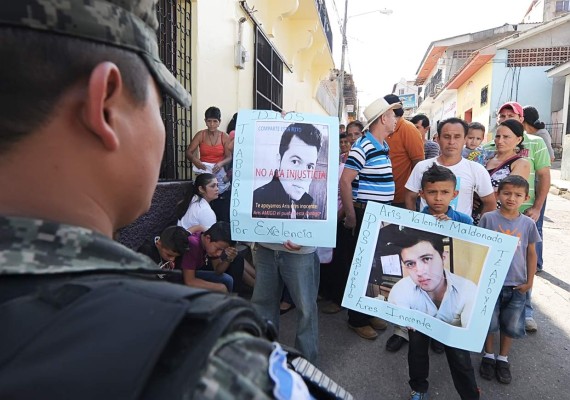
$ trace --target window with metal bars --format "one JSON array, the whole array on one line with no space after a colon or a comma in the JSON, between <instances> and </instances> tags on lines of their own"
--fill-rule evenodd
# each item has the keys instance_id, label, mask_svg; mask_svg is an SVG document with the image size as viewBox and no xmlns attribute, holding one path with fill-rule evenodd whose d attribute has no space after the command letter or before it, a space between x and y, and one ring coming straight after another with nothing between
<instances>
[{"instance_id":1,"label":"window with metal bars","mask_svg":"<svg viewBox=\"0 0 570 400\"><path fill-rule=\"evenodd\" d=\"M157 15L160 26L157 34L160 58L181 84L190 92L191 84L191 2L183 0L160 0L157 5ZM191 139L191 110L187 110L181 107L170 97L164 96L161 112L165 127L166 135L166 141L160 173L160 180L183 180L191 178L191 164L185 159L185 150Z\"/></svg>"},{"instance_id":2,"label":"window with metal bars","mask_svg":"<svg viewBox=\"0 0 570 400\"><path fill-rule=\"evenodd\" d=\"M276 52L271 44L259 29L256 29L255 72L254 88L255 96L255 108L267 110L282 111L283 107L283 62Z\"/></svg>"},{"instance_id":3,"label":"window with metal bars","mask_svg":"<svg viewBox=\"0 0 570 400\"><path fill-rule=\"evenodd\" d=\"M480 100L480 106L483 106L487 104L488 100L488 85L487 85L481 89Z\"/></svg>"},{"instance_id":4,"label":"window with metal bars","mask_svg":"<svg viewBox=\"0 0 570 400\"><path fill-rule=\"evenodd\" d=\"M570 1L566 0L564 1L556 1L555 10L557 12L566 12L570 11Z\"/></svg>"}]
</instances>

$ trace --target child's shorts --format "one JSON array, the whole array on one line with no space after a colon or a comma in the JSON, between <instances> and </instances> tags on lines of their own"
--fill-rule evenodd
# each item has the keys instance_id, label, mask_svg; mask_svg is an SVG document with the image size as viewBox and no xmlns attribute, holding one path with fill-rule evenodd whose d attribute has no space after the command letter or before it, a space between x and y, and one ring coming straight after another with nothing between
<instances>
[{"instance_id":1,"label":"child's shorts","mask_svg":"<svg viewBox=\"0 0 570 400\"><path fill-rule=\"evenodd\" d=\"M500 329L501 332L512 338L518 339L525 336L525 310L526 294L514 289L514 286L503 286L496 303L490 325L489 332L494 333Z\"/></svg>"}]
</instances>

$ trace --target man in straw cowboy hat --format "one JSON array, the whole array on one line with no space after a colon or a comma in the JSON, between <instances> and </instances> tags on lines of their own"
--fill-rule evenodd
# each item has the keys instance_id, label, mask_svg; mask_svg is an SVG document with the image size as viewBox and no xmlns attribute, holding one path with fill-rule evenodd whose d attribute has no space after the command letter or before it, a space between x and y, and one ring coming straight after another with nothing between
<instances>
[{"instance_id":1,"label":"man in straw cowboy hat","mask_svg":"<svg viewBox=\"0 0 570 400\"><path fill-rule=\"evenodd\" d=\"M370 104L364 111L364 115L368 122L364 127L365 135L353 145L345 165L340 181L340 192L345 214L344 227L353 231L352 240L345 244L349 253L354 252L366 205L369 200L390 205L394 197L395 187L392 172L392 166L388 154L389 148L385 140L387 136L393 132L397 121L394 110L403 107L398 103L390 104L383 98L379 98ZM378 336L375 330L381 330L386 329L388 323L378 318L373 317L349 309L349 316L348 325L361 337L371 340ZM359 183L354 199L351 184L358 175Z\"/></svg>"}]
</instances>

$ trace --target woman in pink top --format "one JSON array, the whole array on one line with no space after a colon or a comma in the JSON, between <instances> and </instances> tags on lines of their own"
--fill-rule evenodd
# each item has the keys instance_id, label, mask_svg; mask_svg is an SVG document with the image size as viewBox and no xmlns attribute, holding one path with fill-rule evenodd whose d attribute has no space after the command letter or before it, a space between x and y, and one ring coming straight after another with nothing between
<instances>
[{"instance_id":1,"label":"woman in pink top","mask_svg":"<svg viewBox=\"0 0 570 400\"><path fill-rule=\"evenodd\" d=\"M232 158L231 152L228 146L230 141L227 133L219 130L221 119L221 113L218 107L209 107L205 113L205 120L207 128L196 133L186 151L186 158L197 168L204 171L210 170L205 163L213 164L210 171L215 175L231 162ZM195 156L198 149L199 151L199 157Z\"/></svg>"}]
</instances>

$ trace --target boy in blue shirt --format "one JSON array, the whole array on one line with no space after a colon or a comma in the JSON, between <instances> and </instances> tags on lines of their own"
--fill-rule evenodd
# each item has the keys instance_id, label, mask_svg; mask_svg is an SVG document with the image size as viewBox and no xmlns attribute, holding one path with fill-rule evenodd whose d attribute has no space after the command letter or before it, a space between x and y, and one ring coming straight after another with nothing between
<instances>
[{"instance_id":1,"label":"boy in blue shirt","mask_svg":"<svg viewBox=\"0 0 570 400\"><path fill-rule=\"evenodd\" d=\"M451 220L472 225L474 220L466 214L456 211L450 207L451 201L456 198L459 192L456 189L457 178L451 170L443 166L434 164L424 172L421 182L421 189L418 194L426 201L427 205L421 212L432 215L440 220Z\"/></svg>"},{"instance_id":2,"label":"boy in blue shirt","mask_svg":"<svg viewBox=\"0 0 570 400\"><path fill-rule=\"evenodd\" d=\"M451 170L446 167L434 164L426 170L422 177L419 195L426 201L427 205L421 213L429 214L440 220L449 220L469 224L473 223L472 218L466 214L456 211L450 207L450 203L458 194L456 188L457 178ZM422 333L415 331L409 331L408 368L409 366L410 385L412 389L410 400L424 400L428 398L428 386L429 364L428 345L430 338ZM449 347L431 338L431 347L437 353L446 353L455 387L462 399L479 399L479 392L469 352L465 350Z\"/></svg>"},{"instance_id":3,"label":"boy in blue shirt","mask_svg":"<svg viewBox=\"0 0 570 400\"><path fill-rule=\"evenodd\" d=\"M541 241L536 225L531 218L519 212L520 206L529 199L529 183L523 177L515 175L509 175L499 183L497 195L500 205L499 209L484 214L478 226L488 229L518 237L519 241L503 286L496 303L484 349L484 354L480 367L480 374L484 379L491 380L494 374L498 381L508 385L512 380L508 358L513 339L522 338L525 334L525 308L526 294L532 287L537 265L536 243ZM499 354L495 359L494 350L494 339L496 331L500 331L500 343Z\"/></svg>"}]
</instances>

